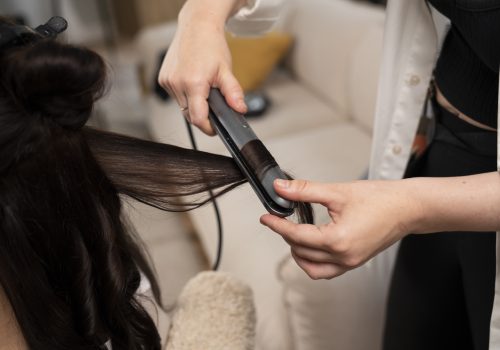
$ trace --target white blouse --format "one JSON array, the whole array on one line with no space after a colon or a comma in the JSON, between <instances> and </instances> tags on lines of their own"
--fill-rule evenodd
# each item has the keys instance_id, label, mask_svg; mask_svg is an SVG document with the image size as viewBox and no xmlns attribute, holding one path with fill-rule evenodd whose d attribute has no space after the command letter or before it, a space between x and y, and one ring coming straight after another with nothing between
<instances>
[{"instance_id":1,"label":"white blouse","mask_svg":"<svg viewBox=\"0 0 500 350\"><path fill-rule=\"evenodd\" d=\"M443 37L444 26L438 23L426 1L408 0L389 0L387 11L382 62L374 124L372 152L370 166L370 179L400 179L403 175L410 155L411 149L439 48L439 38ZM279 14L279 9L286 0L249 0L248 5L240 11L228 23L228 29L237 34L258 34L270 29ZM497 232L497 270L495 286L495 298L490 331L490 349L500 349L500 286L499 235ZM496 161L500 169L500 156ZM500 109L498 126L500 126ZM497 146L500 148L500 139Z\"/></svg>"},{"instance_id":2,"label":"white blouse","mask_svg":"<svg viewBox=\"0 0 500 350\"><path fill-rule=\"evenodd\" d=\"M253 35L265 32L272 28L279 16L284 2L284 0L247 0L247 6L243 7L235 16L229 20L227 25L230 31L238 35Z\"/></svg>"}]
</instances>

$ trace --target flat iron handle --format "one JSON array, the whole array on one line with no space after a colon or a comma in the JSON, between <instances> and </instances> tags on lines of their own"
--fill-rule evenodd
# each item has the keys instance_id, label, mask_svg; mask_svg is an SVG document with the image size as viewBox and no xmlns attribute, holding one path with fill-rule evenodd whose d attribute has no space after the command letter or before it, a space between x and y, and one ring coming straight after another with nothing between
<instances>
[{"instance_id":1,"label":"flat iron handle","mask_svg":"<svg viewBox=\"0 0 500 350\"><path fill-rule=\"evenodd\" d=\"M247 177L254 190L268 211L275 215L284 216L288 216L292 214L296 204L281 197L275 192L273 183L276 178L287 179L287 177L278 165L267 149L258 138L244 117L228 106L224 97L218 89L212 88L209 95L208 101L210 109L209 117L214 128L228 149L242 171Z\"/></svg>"},{"instance_id":2,"label":"flat iron handle","mask_svg":"<svg viewBox=\"0 0 500 350\"><path fill-rule=\"evenodd\" d=\"M225 98L218 89L212 88L209 95L208 101L211 109L222 125L230 134L235 143L240 150L249 142L255 140L259 140L244 117L232 109L226 102Z\"/></svg>"}]
</instances>

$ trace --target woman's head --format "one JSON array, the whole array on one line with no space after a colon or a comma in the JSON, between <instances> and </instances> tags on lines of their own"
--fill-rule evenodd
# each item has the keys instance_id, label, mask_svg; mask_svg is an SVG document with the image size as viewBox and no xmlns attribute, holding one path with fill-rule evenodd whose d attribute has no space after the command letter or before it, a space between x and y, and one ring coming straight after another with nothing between
<instances>
[{"instance_id":1,"label":"woman's head","mask_svg":"<svg viewBox=\"0 0 500 350\"><path fill-rule=\"evenodd\" d=\"M32 349L98 349L110 338L117 348L159 348L159 337L152 320L133 296L140 281L140 271L147 275L156 287L152 272L132 236L121 221L118 192L95 159L85 138L82 128L89 118L95 102L104 92L106 74L104 61L93 51L35 37L33 42L0 51L0 204L0 283L4 289L28 344Z\"/></svg>"},{"instance_id":2,"label":"woman's head","mask_svg":"<svg viewBox=\"0 0 500 350\"><path fill-rule=\"evenodd\" d=\"M132 234L121 220L121 205L117 188L103 169L89 145L89 138L98 144L94 149L104 163L117 172L113 177L134 195L148 197L140 188L156 188L124 173L123 168L142 168L141 163L148 163L146 148L137 145L135 155L143 154L140 161L133 165L123 148L123 140L117 143L102 142L107 148L97 142L109 135L83 130L97 100L105 91L106 67L101 57L89 50L33 36L30 42L0 51L0 178L0 283L10 303L28 345L34 349L99 349L110 339L116 349L154 349L160 346L158 333L153 322L136 298L141 272L150 280L156 299L160 296L153 273ZM149 172L155 165L149 162ZM135 180L133 184L122 179Z\"/></svg>"},{"instance_id":3,"label":"woman's head","mask_svg":"<svg viewBox=\"0 0 500 350\"><path fill-rule=\"evenodd\" d=\"M84 128L96 102L105 91L106 66L101 57L90 50L34 36L28 43L0 50L0 187L0 283L10 303L28 345L34 349L101 349L104 343L110 340L114 349L160 349L160 339L153 321L138 300L136 294L142 274L150 281L155 299L159 301L159 290L152 270L133 233L122 221L120 195L127 196L164 210L190 210L206 202L211 198L194 201L192 196L211 190L217 196L247 181L231 158ZM310 208L300 208L303 220L311 220Z\"/></svg>"}]
</instances>

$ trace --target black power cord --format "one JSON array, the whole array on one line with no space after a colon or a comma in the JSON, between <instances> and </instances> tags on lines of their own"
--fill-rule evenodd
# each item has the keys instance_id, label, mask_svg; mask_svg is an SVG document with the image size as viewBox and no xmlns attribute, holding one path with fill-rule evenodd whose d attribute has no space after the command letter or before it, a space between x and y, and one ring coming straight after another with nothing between
<instances>
[{"instance_id":1,"label":"black power cord","mask_svg":"<svg viewBox=\"0 0 500 350\"><path fill-rule=\"evenodd\" d=\"M212 268L215 272L219 268L221 259L223 242L223 230L222 221L218 205L212 190L209 190L209 193L216 217L218 229L218 240L216 258ZM185 121L191 143L193 149L198 150L192 126L185 118Z\"/></svg>"}]
</instances>

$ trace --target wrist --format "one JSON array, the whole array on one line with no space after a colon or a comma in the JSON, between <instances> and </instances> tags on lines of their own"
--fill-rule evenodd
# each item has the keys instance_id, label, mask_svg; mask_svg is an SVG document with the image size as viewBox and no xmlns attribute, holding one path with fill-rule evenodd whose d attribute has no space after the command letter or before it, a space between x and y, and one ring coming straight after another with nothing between
<instances>
[{"instance_id":1,"label":"wrist","mask_svg":"<svg viewBox=\"0 0 500 350\"><path fill-rule=\"evenodd\" d=\"M400 195L402 200L401 207L403 209L400 217L401 237L402 238L407 235L413 233L422 233L426 232L425 228L426 214L425 208L421 194L425 190L422 185L423 185L420 178L411 178L407 179L399 180L400 186Z\"/></svg>"}]
</instances>

